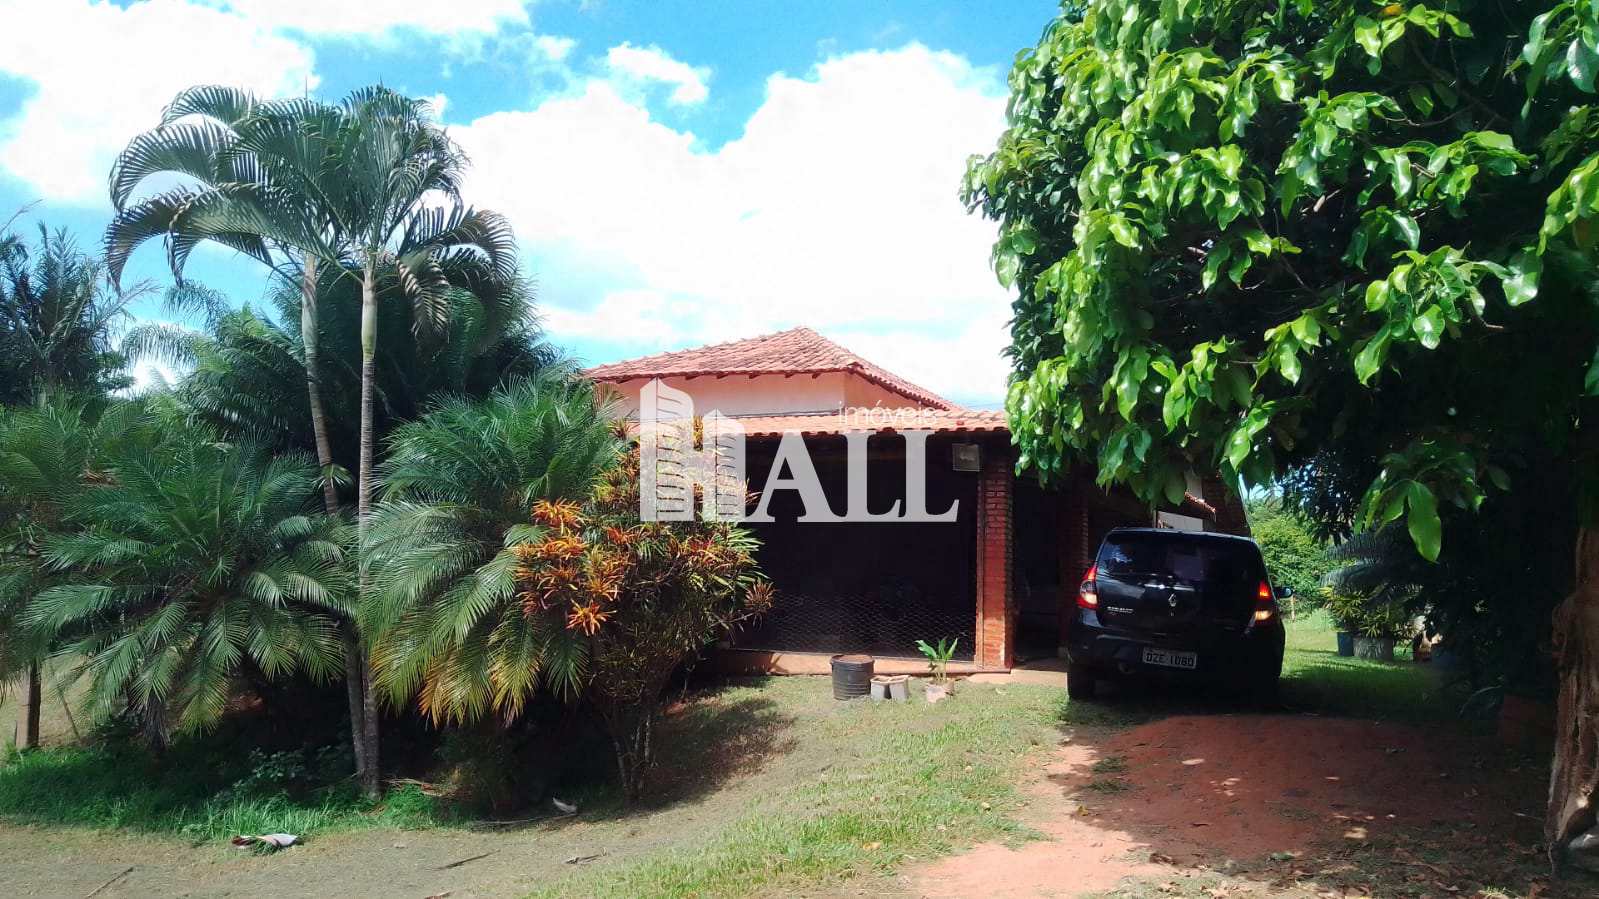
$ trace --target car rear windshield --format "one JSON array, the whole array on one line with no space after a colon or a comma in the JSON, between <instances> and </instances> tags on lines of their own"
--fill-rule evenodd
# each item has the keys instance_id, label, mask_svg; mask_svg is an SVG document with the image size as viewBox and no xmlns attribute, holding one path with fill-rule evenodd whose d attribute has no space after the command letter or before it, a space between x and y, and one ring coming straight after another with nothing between
<instances>
[{"instance_id":1,"label":"car rear windshield","mask_svg":"<svg viewBox=\"0 0 1599 899\"><path fill-rule=\"evenodd\" d=\"M1178 534L1132 534L1111 534L1103 546L1097 563L1101 571L1110 576L1130 574L1166 574L1187 582L1226 585L1254 582L1261 578L1263 566L1257 548L1252 544L1240 541L1188 537Z\"/></svg>"}]
</instances>

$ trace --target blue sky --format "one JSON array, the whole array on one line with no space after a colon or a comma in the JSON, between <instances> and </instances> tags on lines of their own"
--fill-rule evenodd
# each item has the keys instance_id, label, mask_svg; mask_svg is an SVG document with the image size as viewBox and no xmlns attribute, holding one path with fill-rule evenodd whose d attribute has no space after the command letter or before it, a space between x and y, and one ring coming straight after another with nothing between
<instances>
[{"instance_id":1,"label":"blue sky","mask_svg":"<svg viewBox=\"0 0 1599 899\"><path fill-rule=\"evenodd\" d=\"M310 91L328 99L375 80L436 101L441 119L474 160L467 199L511 217L552 338L592 363L807 324L914 380L963 402L991 406L1002 397L1007 299L986 267L992 227L964 213L956 196L965 156L990 148L1003 125L1004 77L1016 49L1034 43L1056 6L1042 0L1003 3L837 2L673 2L470 0L147 0L113 3L84 0L0 0L0 19L30 37L0 55L0 220L27 203L37 203L19 226L41 219L94 247L109 215L104 183L110 160L131 135L154 125L165 101L189 83L226 82L272 96ZM259 301L266 281L256 265L215 249L195 254L188 273L242 302ZM131 275L168 282L161 252L153 245L136 255Z\"/></svg>"}]
</instances>

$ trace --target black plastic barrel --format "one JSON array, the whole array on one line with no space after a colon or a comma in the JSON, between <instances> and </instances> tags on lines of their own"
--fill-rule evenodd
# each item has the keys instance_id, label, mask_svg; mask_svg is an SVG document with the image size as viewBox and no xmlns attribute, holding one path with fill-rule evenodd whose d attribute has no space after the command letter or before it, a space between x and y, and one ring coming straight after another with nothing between
<instances>
[{"instance_id":1,"label":"black plastic barrel","mask_svg":"<svg viewBox=\"0 0 1599 899\"><path fill-rule=\"evenodd\" d=\"M838 700L848 700L866 696L870 690L870 682L873 675L874 660L871 656L862 654L842 654L831 657L831 672L834 698Z\"/></svg>"}]
</instances>

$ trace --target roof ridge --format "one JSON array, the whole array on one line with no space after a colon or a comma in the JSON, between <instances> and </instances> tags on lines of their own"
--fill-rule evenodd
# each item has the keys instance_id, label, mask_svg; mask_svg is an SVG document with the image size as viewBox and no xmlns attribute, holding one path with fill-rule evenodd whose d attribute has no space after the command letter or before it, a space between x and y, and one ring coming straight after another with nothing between
<instances>
[{"instance_id":1,"label":"roof ridge","mask_svg":"<svg viewBox=\"0 0 1599 899\"><path fill-rule=\"evenodd\" d=\"M585 370L585 374L598 380L614 380L673 375L689 377L714 374L761 374L841 372L853 373L892 392L926 405L948 409L959 409L958 405L872 362L853 350L807 326L800 326L745 338L662 352L593 366Z\"/></svg>"}]
</instances>

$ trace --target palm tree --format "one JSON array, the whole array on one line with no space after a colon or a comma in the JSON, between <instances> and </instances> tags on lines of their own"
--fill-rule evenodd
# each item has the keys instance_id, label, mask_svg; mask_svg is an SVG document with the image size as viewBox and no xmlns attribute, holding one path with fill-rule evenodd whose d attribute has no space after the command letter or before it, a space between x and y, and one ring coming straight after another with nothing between
<instances>
[{"instance_id":1,"label":"palm tree","mask_svg":"<svg viewBox=\"0 0 1599 899\"><path fill-rule=\"evenodd\" d=\"M230 439L247 439L277 449L313 450L315 444L304 391L304 354L297 330L283 325L298 313L298 293L284 290L270 296L267 310L227 308L227 304L200 299L209 293L190 281L182 291L192 297L176 298L179 311L200 313L208 322L202 331L155 321L131 327L121 346L131 359L158 358L187 370L173 392L179 403ZM531 286L518 279L483 297L461 290L451 292L449 321L443 331L432 333L413 328L413 307L401 301L399 281L391 277L380 283L378 332L385 351L377 367L375 427L382 439L398 424L417 418L437 400L449 395L483 398L503 382L547 371L572 372L572 365L544 340L530 299ZM318 310L318 328L325 361L319 381L329 417L327 435L336 469L354 470L357 464L359 373L359 284L345 280L327 286Z\"/></svg>"},{"instance_id":2,"label":"palm tree","mask_svg":"<svg viewBox=\"0 0 1599 899\"><path fill-rule=\"evenodd\" d=\"M307 99L262 102L246 91L206 84L181 91L167 108L158 127L134 138L116 159L110 174L110 194L117 213L106 233L106 257L113 277L119 279L129 257L145 240L164 238L169 264L180 283L189 253L202 241L211 240L257 259L298 290L306 392L319 464L326 470L332 463L325 411L319 386L320 358L316 323L321 268L328 265L337 270L346 256L346 235L329 195L335 189L341 166L329 134L338 132L338 109ZM152 177L168 179L179 177L180 185L135 201L138 189ZM340 503L331 477L323 485L324 507L334 515Z\"/></svg>"},{"instance_id":3,"label":"palm tree","mask_svg":"<svg viewBox=\"0 0 1599 899\"><path fill-rule=\"evenodd\" d=\"M103 392L121 386L122 361L112 345L127 319L126 306L149 291L146 284L124 294L110 291L104 264L80 251L64 230L53 234L41 223L37 245L32 249L11 234L0 235L0 405L31 404L41 391Z\"/></svg>"},{"instance_id":4,"label":"palm tree","mask_svg":"<svg viewBox=\"0 0 1599 899\"><path fill-rule=\"evenodd\" d=\"M530 511L537 500L583 500L605 469L617 460L623 445L606 410L596 404L591 384L544 376L507 385L484 401L446 400L421 419L396 429L383 470L385 495L374 516L369 539L375 574L373 597L362 609L373 640L374 681L393 701L402 702L421 691L423 708L439 720L469 720L492 708L517 711L541 684L572 691L583 675L583 643L543 617L527 617L515 593L516 546L537 535Z\"/></svg>"},{"instance_id":5,"label":"palm tree","mask_svg":"<svg viewBox=\"0 0 1599 899\"><path fill-rule=\"evenodd\" d=\"M273 679L299 670L321 678L338 671L342 652L336 615L350 615L347 569L338 520L315 511L321 478L311 457L300 454L273 456L259 449L218 443L202 429L167 424L162 441L129 443L108 465L106 485L81 494L66 514L83 529L48 540L43 554L53 572L70 573L65 582L41 592L20 617L25 631L60 644L60 655L80 660L72 674L87 678L89 707L101 719L129 708L139 717L153 746L162 748L174 721L179 730L204 729L221 718L235 680L254 672Z\"/></svg>"},{"instance_id":6,"label":"palm tree","mask_svg":"<svg viewBox=\"0 0 1599 899\"><path fill-rule=\"evenodd\" d=\"M67 394L97 395L125 384L121 358L112 347L125 319L127 305L148 288L144 286L124 293L110 291L103 264L80 252L63 231L53 235L41 224L38 244L32 249L9 233L0 233L0 405L27 406L54 401ZM31 498L21 496L13 515L5 517L5 546L0 548L14 563L3 576L13 604L28 600L27 590L36 589L36 538L51 522L36 523L29 516L48 513L48 507L35 507ZM18 745L27 748L37 744L41 683L36 659L26 663L26 683ZM17 495L17 485L0 485L0 491Z\"/></svg>"},{"instance_id":7,"label":"palm tree","mask_svg":"<svg viewBox=\"0 0 1599 899\"><path fill-rule=\"evenodd\" d=\"M498 216L462 206L458 186L466 160L431 118L428 105L379 86L357 90L336 106L304 99L261 103L243 91L209 86L185 90L168 109L161 127L131 143L111 172L111 191L120 211L107 233L107 252L115 273L142 241L164 235L173 272L180 272L189 252L201 240L217 241L274 265L274 251L299 259L302 337L319 462L331 480L331 450L320 392L316 302L319 263L338 276L355 276L361 285L361 392L357 495L358 530L364 539L373 488L374 405L378 290L381 273L392 266L406 297L416 307L418 328L439 327L447 321L449 292L460 287L475 293L488 284L515 280L515 254L508 225ZM367 792L378 792L378 712L365 685L357 758ZM135 189L155 172L177 173L198 181L125 206ZM350 633L350 680L355 680L359 649ZM336 502L331 482L323 487L329 508Z\"/></svg>"}]
</instances>

